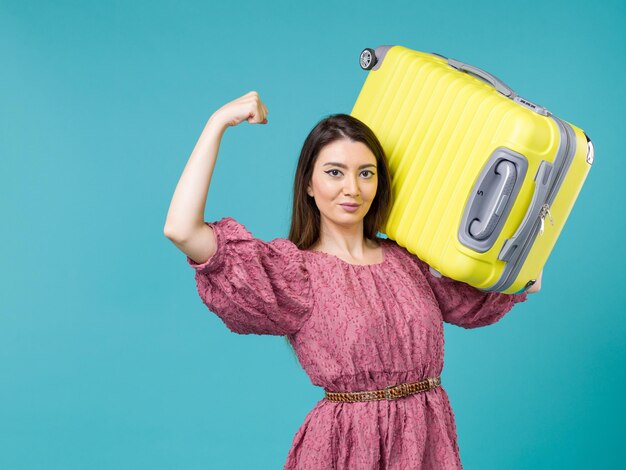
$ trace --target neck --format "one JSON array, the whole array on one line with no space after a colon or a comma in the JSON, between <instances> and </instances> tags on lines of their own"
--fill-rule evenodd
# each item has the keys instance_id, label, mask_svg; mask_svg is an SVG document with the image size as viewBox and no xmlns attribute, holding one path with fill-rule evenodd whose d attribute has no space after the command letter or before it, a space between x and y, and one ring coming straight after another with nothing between
<instances>
[{"instance_id":1,"label":"neck","mask_svg":"<svg viewBox=\"0 0 626 470\"><path fill-rule=\"evenodd\" d=\"M322 217L320 231L319 242L315 245L315 249L319 249L326 252L347 254L354 258L362 258L367 248L371 247L371 242L364 237L363 232L363 221L348 225L340 225L329 221Z\"/></svg>"}]
</instances>

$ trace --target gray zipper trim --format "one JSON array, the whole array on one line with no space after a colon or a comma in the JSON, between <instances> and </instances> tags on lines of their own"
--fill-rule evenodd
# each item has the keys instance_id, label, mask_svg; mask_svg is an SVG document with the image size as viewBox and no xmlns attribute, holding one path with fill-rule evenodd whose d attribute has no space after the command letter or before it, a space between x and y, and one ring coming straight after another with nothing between
<instances>
[{"instance_id":1,"label":"gray zipper trim","mask_svg":"<svg viewBox=\"0 0 626 470\"><path fill-rule=\"evenodd\" d=\"M560 143L550 176L546 198L542 204L538 213L527 215L536 218L529 235L522 243L522 247L515 250L516 254L507 264L499 281L488 289L479 289L486 292L507 290L516 279L539 232L544 222L545 217L559 190L576 153L576 141L575 132L569 124L553 115L547 115L556 122L560 131ZM540 176L541 166L535 177ZM516 233L513 238L519 237L520 233ZM550 163L543 160L542 165Z\"/></svg>"}]
</instances>

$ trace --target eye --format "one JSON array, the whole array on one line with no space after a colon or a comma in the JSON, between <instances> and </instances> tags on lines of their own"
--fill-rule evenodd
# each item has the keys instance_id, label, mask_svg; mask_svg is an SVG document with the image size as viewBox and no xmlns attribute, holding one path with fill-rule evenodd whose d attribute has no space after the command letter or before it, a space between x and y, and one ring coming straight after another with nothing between
<instances>
[{"instance_id":1,"label":"eye","mask_svg":"<svg viewBox=\"0 0 626 470\"><path fill-rule=\"evenodd\" d=\"M332 169L327 171L324 173L330 174L332 176L339 176L336 174L332 174L332 172L336 172L341 173L339 170L335 169Z\"/></svg>"},{"instance_id":2,"label":"eye","mask_svg":"<svg viewBox=\"0 0 626 470\"><path fill-rule=\"evenodd\" d=\"M371 175L367 177L369 178L375 174L370 170L365 170L361 173L370 173Z\"/></svg>"}]
</instances>

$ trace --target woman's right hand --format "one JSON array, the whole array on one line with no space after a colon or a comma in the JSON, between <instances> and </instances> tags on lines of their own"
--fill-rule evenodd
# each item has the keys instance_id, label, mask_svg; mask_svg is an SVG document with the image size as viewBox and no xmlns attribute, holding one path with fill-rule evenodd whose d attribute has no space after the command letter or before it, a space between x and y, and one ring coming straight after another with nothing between
<instances>
[{"instance_id":1,"label":"woman's right hand","mask_svg":"<svg viewBox=\"0 0 626 470\"><path fill-rule=\"evenodd\" d=\"M256 91L252 91L224 105L220 108L211 116L210 120L219 123L225 127L238 125L245 120L252 124L256 123L263 124L267 123L268 110Z\"/></svg>"}]
</instances>

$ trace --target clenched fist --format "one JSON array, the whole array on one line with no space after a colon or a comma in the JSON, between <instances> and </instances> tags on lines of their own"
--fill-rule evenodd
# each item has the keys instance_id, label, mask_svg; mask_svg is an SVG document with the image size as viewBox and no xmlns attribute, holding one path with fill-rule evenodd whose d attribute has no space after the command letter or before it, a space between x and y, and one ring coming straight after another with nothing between
<instances>
[{"instance_id":1,"label":"clenched fist","mask_svg":"<svg viewBox=\"0 0 626 470\"><path fill-rule=\"evenodd\" d=\"M224 126L236 126L245 120L252 124L267 124L267 120L268 110L256 91L252 91L224 105L220 108L211 116L211 120Z\"/></svg>"}]
</instances>

